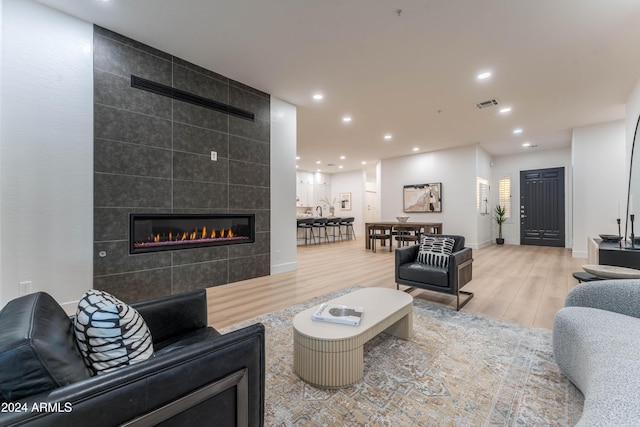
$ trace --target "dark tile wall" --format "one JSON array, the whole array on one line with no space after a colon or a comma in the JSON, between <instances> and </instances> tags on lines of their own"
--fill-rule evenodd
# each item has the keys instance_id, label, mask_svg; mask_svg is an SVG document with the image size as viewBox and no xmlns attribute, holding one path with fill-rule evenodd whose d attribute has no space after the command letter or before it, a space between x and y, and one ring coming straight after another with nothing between
<instances>
[{"instance_id":1,"label":"dark tile wall","mask_svg":"<svg viewBox=\"0 0 640 427\"><path fill-rule=\"evenodd\" d=\"M94 32L94 288L107 291L127 302L131 302L268 275L270 270L270 96L247 86L97 26ZM130 255L128 251L129 213L256 213L256 242L252 244L190 249L167 252ZM129 87L132 74L253 112L257 119L252 122ZM217 151L218 161L210 161L210 151Z\"/></svg>"}]
</instances>

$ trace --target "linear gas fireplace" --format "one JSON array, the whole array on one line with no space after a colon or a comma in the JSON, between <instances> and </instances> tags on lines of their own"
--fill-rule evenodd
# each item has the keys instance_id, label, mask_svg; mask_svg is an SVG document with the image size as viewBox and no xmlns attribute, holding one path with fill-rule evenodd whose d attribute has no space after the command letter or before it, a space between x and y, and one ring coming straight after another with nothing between
<instances>
[{"instance_id":1,"label":"linear gas fireplace","mask_svg":"<svg viewBox=\"0 0 640 427\"><path fill-rule=\"evenodd\" d=\"M130 254L211 246L251 243L255 242L255 215L250 214L130 214Z\"/></svg>"}]
</instances>

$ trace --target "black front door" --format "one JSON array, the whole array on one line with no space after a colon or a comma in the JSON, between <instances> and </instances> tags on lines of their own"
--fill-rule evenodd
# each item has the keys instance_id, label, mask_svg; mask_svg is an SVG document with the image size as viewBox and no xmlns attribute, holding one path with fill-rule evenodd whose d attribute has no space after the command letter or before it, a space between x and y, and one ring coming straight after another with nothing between
<instances>
[{"instance_id":1,"label":"black front door","mask_svg":"<svg viewBox=\"0 0 640 427\"><path fill-rule=\"evenodd\" d=\"M564 168L543 169L524 171L520 171L520 200L521 244L526 245L535 245L565 247L565 239Z\"/></svg>"}]
</instances>

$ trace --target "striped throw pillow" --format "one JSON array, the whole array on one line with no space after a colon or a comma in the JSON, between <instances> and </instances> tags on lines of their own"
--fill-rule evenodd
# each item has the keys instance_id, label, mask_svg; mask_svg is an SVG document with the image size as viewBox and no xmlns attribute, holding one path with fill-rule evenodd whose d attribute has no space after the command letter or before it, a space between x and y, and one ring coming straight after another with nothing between
<instances>
[{"instance_id":1,"label":"striped throw pillow","mask_svg":"<svg viewBox=\"0 0 640 427\"><path fill-rule=\"evenodd\" d=\"M76 340L85 363L96 375L112 371L121 367L137 363L153 357L153 345L150 332L142 316L133 308L108 293L97 290L89 290L83 296L78 305L74 325Z\"/></svg>"},{"instance_id":2,"label":"striped throw pillow","mask_svg":"<svg viewBox=\"0 0 640 427\"><path fill-rule=\"evenodd\" d=\"M440 237L426 236L422 236L422 238L416 262L441 267L448 267L449 256L452 253L455 242L454 238L446 237Z\"/></svg>"}]
</instances>

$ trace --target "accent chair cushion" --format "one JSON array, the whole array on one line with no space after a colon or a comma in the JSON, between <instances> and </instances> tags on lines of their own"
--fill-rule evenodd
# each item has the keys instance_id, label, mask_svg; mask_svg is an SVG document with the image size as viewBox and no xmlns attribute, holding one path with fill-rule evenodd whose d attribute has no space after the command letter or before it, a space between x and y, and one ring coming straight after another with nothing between
<instances>
[{"instance_id":1,"label":"accent chair cushion","mask_svg":"<svg viewBox=\"0 0 640 427\"><path fill-rule=\"evenodd\" d=\"M152 338L148 328L142 316L133 308L106 292L97 290L89 290L83 296L79 303L75 320L75 334L78 346L86 364L96 375L112 371L122 367L144 361L154 356Z\"/></svg>"},{"instance_id":2,"label":"accent chair cushion","mask_svg":"<svg viewBox=\"0 0 640 427\"><path fill-rule=\"evenodd\" d=\"M73 337L72 323L67 314L51 296L43 292L37 292L10 301L0 313L0 401L13 401L80 381L91 377L91 373L84 364Z\"/></svg>"},{"instance_id":3,"label":"accent chair cushion","mask_svg":"<svg viewBox=\"0 0 640 427\"><path fill-rule=\"evenodd\" d=\"M440 267L448 267L449 256L451 255L455 244L455 239L448 237L437 237L426 235L422 237L420 247L416 261L419 263Z\"/></svg>"},{"instance_id":4,"label":"accent chair cushion","mask_svg":"<svg viewBox=\"0 0 640 427\"><path fill-rule=\"evenodd\" d=\"M402 279L419 283L424 283L436 286L449 287L448 269L446 268L429 265L416 262L402 264L398 268L398 277Z\"/></svg>"}]
</instances>

